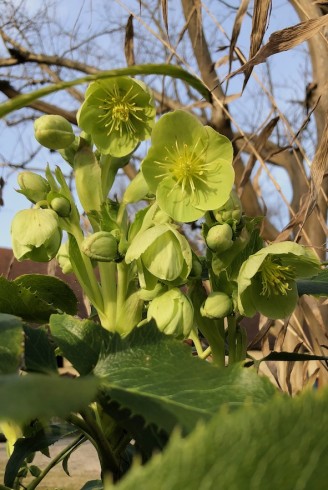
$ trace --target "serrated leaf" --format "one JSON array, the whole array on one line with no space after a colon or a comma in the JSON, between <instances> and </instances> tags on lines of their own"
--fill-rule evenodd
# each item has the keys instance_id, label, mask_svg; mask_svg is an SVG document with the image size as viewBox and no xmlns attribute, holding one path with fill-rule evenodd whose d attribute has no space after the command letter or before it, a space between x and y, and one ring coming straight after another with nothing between
<instances>
[{"instance_id":1,"label":"serrated leaf","mask_svg":"<svg viewBox=\"0 0 328 490\"><path fill-rule=\"evenodd\" d=\"M0 312L20 316L23 320L35 322L47 322L51 313L57 313L57 309L47 303L35 293L32 292L17 283L8 280L3 277L0 277Z\"/></svg>"},{"instance_id":2,"label":"serrated leaf","mask_svg":"<svg viewBox=\"0 0 328 490\"><path fill-rule=\"evenodd\" d=\"M114 335L107 354L100 359L94 371L95 374L104 380L100 398L105 410L109 399L118 402L122 408L128 408L133 415L141 415L148 425L152 423L169 433L177 425L181 426L185 433L190 432L199 420L209 420L221 405L225 405L231 408L236 408L248 403L255 405L268 401L275 394L275 389L267 379L261 378L254 371L245 369L238 365L223 370L191 356L190 348L175 339L160 333L154 325L149 324L134 330L128 337L121 339L118 335Z\"/></svg>"},{"instance_id":3,"label":"serrated leaf","mask_svg":"<svg viewBox=\"0 0 328 490\"><path fill-rule=\"evenodd\" d=\"M15 316L2 313L0 313L0 374L8 374L17 372L21 363L23 351L23 328L21 319Z\"/></svg>"},{"instance_id":4,"label":"serrated leaf","mask_svg":"<svg viewBox=\"0 0 328 490\"><path fill-rule=\"evenodd\" d=\"M40 274L28 274L17 277L13 282L27 289L35 294L46 303L63 312L74 315L77 314L77 299L71 288L63 281L53 276L48 276Z\"/></svg>"},{"instance_id":5,"label":"serrated leaf","mask_svg":"<svg viewBox=\"0 0 328 490\"><path fill-rule=\"evenodd\" d=\"M48 374L57 372L57 363L54 349L54 345L50 343L49 334L47 328L43 326L37 327L31 327L25 324L24 328L25 336L25 350L24 357L26 370L29 371L39 372Z\"/></svg>"},{"instance_id":6,"label":"serrated leaf","mask_svg":"<svg viewBox=\"0 0 328 490\"><path fill-rule=\"evenodd\" d=\"M111 338L109 332L99 325L89 320L80 320L67 315L52 315L50 319L50 328L52 336L58 345L64 357L68 359L79 373L83 375L90 373L97 363L102 349Z\"/></svg>"},{"instance_id":7,"label":"serrated leaf","mask_svg":"<svg viewBox=\"0 0 328 490\"><path fill-rule=\"evenodd\" d=\"M26 376L10 375L6 375L0 376L0 420L17 422L18 423L26 423L34 419L48 419L54 416L64 417L73 411L77 411L88 405L94 398L96 394L98 385L97 380L93 378L73 379L56 376L47 376L39 374L31 374Z\"/></svg>"},{"instance_id":8,"label":"serrated leaf","mask_svg":"<svg viewBox=\"0 0 328 490\"><path fill-rule=\"evenodd\" d=\"M233 413L220 412L207 424L199 427L188 437L184 439L175 434L165 452L156 456L145 467L135 466L121 483L114 487L118 490L132 490L139 488L146 490L171 490L180 489L197 490L220 489L239 490L243 489L260 490L294 489L311 490L326 490L327 484L328 440L321 430L328 425L328 391L321 393L309 393L297 398L277 397L270 403L260 407L248 407ZM113 486L107 482L104 490L113 490Z\"/></svg>"}]
</instances>

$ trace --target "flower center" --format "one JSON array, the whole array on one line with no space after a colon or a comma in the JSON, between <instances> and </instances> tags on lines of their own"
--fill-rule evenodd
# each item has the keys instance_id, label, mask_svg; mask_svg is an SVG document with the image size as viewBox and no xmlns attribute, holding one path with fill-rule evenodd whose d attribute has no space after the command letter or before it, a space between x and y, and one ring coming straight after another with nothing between
<instances>
[{"instance_id":1,"label":"flower center","mask_svg":"<svg viewBox=\"0 0 328 490\"><path fill-rule=\"evenodd\" d=\"M102 110L102 114L98 116L102 121L107 131L108 136L114 131L118 131L121 138L124 131L135 133L136 131L136 124L137 120L142 121L141 117L136 114L143 109L135 106L137 105L133 101L138 94L131 95L132 87L123 95L115 84L112 90L107 90L107 96L105 99L101 99L101 103L98 107Z\"/></svg>"},{"instance_id":2,"label":"flower center","mask_svg":"<svg viewBox=\"0 0 328 490\"><path fill-rule=\"evenodd\" d=\"M291 266L285 266L281 265L279 259L273 259L272 257L268 256L264 261L259 271L261 273L262 287L262 291L260 294L264 296L279 295L287 295L288 290L291 290L290 284L295 278L295 268Z\"/></svg>"},{"instance_id":3,"label":"flower center","mask_svg":"<svg viewBox=\"0 0 328 490\"><path fill-rule=\"evenodd\" d=\"M177 187L181 187L183 193L188 193L192 195L192 198L197 198L197 184L201 183L208 185L207 181L203 176L206 171L208 171L209 164L207 164L204 157L207 148L197 149L200 141L199 139L192 148L185 143L181 146L179 146L178 142L170 148L166 147L165 148L167 154L162 162L156 160L156 163L166 171L165 173L157 176L157 178L161 178L166 177L169 172L176 182L176 183L172 190Z\"/></svg>"}]
</instances>

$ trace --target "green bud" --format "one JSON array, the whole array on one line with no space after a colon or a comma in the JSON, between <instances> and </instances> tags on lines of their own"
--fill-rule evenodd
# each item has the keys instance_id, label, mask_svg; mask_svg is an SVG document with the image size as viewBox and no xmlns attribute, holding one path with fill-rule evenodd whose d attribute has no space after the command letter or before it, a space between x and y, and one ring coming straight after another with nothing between
<instances>
[{"instance_id":1,"label":"green bud","mask_svg":"<svg viewBox=\"0 0 328 490\"><path fill-rule=\"evenodd\" d=\"M62 196L58 196L58 197L53 198L50 203L51 208L61 217L65 218L69 217L71 210L71 206L70 202L66 197Z\"/></svg>"},{"instance_id":2,"label":"green bud","mask_svg":"<svg viewBox=\"0 0 328 490\"><path fill-rule=\"evenodd\" d=\"M209 229L206 239L206 243L210 249L218 253L223 252L229 249L233 244L232 237L233 235L231 227L226 223L220 225L216 225Z\"/></svg>"},{"instance_id":3,"label":"green bud","mask_svg":"<svg viewBox=\"0 0 328 490\"><path fill-rule=\"evenodd\" d=\"M235 223L239 223L242 215L242 205L240 200L236 192L237 191L232 190L229 198L227 202L221 207L213 211L216 220L219 224L228 223L232 224Z\"/></svg>"},{"instance_id":4,"label":"green bud","mask_svg":"<svg viewBox=\"0 0 328 490\"><path fill-rule=\"evenodd\" d=\"M232 300L226 293L220 292L212 292L207 298L203 304L200 310L202 316L213 319L214 318L223 318L229 315L233 310L233 304Z\"/></svg>"},{"instance_id":5,"label":"green bud","mask_svg":"<svg viewBox=\"0 0 328 490\"><path fill-rule=\"evenodd\" d=\"M75 138L72 126L64 117L57 115L44 115L37 119L34 124L35 138L44 147L55 150L67 148L69 146L74 142Z\"/></svg>"},{"instance_id":6,"label":"green bud","mask_svg":"<svg viewBox=\"0 0 328 490\"><path fill-rule=\"evenodd\" d=\"M53 210L38 208L23 210L17 213L13 218L11 229L12 246L15 258L20 261L28 259L39 262L47 262L54 258L57 253L61 243L62 233L59 224L57 215Z\"/></svg>"},{"instance_id":7,"label":"green bud","mask_svg":"<svg viewBox=\"0 0 328 490\"><path fill-rule=\"evenodd\" d=\"M190 299L186 296L178 288L174 288L157 297L151 302L148 309L147 318L148 321L154 319L159 330L168 335L172 335L179 338L188 338L193 326L193 306Z\"/></svg>"},{"instance_id":8,"label":"green bud","mask_svg":"<svg viewBox=\"0 0 328 490\"><path fill-rule=\"evenodd\" d=\"M66 274L72 273L73 271L69 255L69 250L68 252L69 247L69 243L68 241L63 244L60 247L56 256L56 258L63 273Z\"/></svg>"},{"instance_id":9,"label":"green bud","mask_svg":"<svg viewBox=\"0 0 328 490\"><path fill-rule=\"evenodd\" d=\"M102 262L108 262L116 260L120 258L118 250L118 243L115 237L111 232L101 231L93 234L84 239L82 243L81 248L82 252L90 258Z\"/></svg>"},{"instance_id":10,"label":"green bud","mask_svg":"<svg viewBox=\"0 0 328 490\"><path fill-rule=\"evenodd\" d=\"M18 192L26 196L31 202L36 203L42 200L45 200L47 195L50 190L50 186L47 180L38 174L30 171L23 171L18 174L17 181L20 188L17 192Z\"/></svg>"}]
</instances>

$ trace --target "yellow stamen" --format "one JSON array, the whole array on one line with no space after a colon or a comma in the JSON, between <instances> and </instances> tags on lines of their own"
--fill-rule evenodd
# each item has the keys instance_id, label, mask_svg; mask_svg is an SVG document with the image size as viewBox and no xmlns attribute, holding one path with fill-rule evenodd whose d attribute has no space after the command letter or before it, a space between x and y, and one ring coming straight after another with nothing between
<instances>
[{"instance_id":1,"label":"yellow stamen","mask_svg":"<svg viewBox=\"0 0 328 490\"><path fill-rule=\"evenodd\" d=\"M98 116L102 121L107 130L108 137L113 131L119 131L120 137L122 137L124 131L135 133L136 131L136 121L142 121L142 118L136 113L143 109L135 106L137 105L133 101L138 94L131 95L132 87L123 95L115 84L112 90L106 90L107 98L99 100L101 103L98 107L104 112Z\"/></svg>"},{"instance_id":2,"label":"yellow stamen","mask_svg":"<svg viewBox=\"0 0 328 490\"><path fill-rule=\"evenodd\" d=\"M294 267L290 266L283 266L278 258L274 259L269 255L264 261L259 271L261 273L262 287L262 291L260 294L268 297L272 295L287 295L287 292L291 290L290 284L295 278L295 271Z\"/></svg>"}]
</instances>

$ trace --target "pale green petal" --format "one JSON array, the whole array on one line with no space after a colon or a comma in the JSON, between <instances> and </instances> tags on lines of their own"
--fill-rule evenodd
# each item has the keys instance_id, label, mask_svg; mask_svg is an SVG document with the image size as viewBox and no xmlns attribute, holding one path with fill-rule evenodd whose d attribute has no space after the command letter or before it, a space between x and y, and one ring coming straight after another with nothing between
<instances>
[{"instance_id":1,"label":"pale green petal","mask_svg":"<svg viewBox=\"0 0 328 490\"><path fill-rule=\"evenodd\" d=\"M190 201L189 195L182 191L181 187L175 187L175 181L170 178L166 178L165 180L161 181L156 193L156 198L159 206L170 216L175 220L179 222L189 222L197 220L204 215L204 211L197 209Z\"/></svg>"},{"instance_id":2,"label":"pale green petal","mask_svg":"<svg viewBox=\"0 0 328 490\"><path fill-rule=\"evenodd\" d=\"M132 241L127 251L125 258L126 263L128 264L137 259L143 254L156 239L168 231L168 227L166 223L161 225L157 225L137 235Z\"/></svg>"},{"instance_id":3,"label":"pale green petal","mask_svg":"<svg viewBox=\"0 0 328 490\"><path fill-rule=\"evenodd\" d=\"M297 287L295 282L290 282L290 289L286 295L276 295L272 294L269 296L261 294L262 288L262 282L255 277L251 290L254 305L257 311L260 311L264 315L272 319L282 319L287 317L292 314L297 304L298 296Z\"/></svg>"},{"instance_id":4,"label":"pale green petal","mask_svg":"<svg viewBox=\"0 0 328 490\"><path fill-rule=\"evenodd\" d=\"M162 235L149 246L142 257L143 264L152 274L160 279L168 281L172 281L178 277L181 273L184 262L179 243L170 231Z\"/></svg>"}]
</instances>

